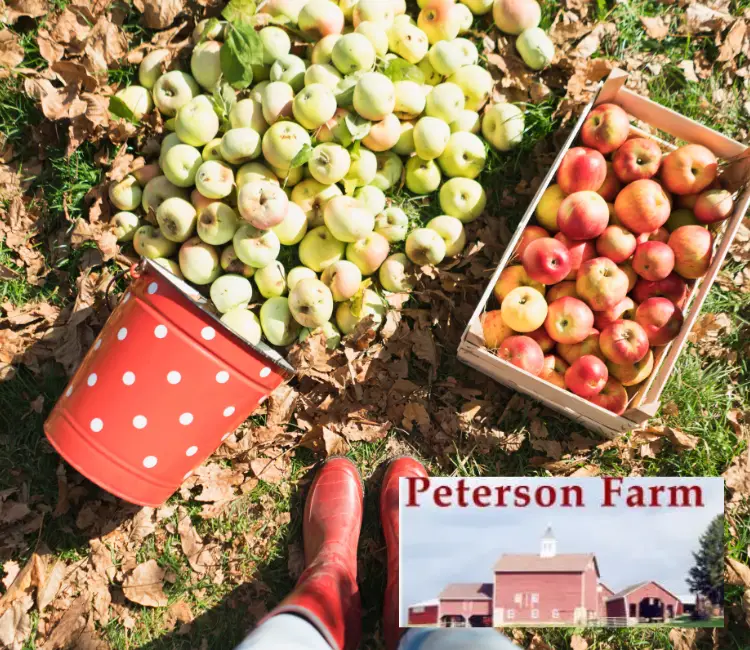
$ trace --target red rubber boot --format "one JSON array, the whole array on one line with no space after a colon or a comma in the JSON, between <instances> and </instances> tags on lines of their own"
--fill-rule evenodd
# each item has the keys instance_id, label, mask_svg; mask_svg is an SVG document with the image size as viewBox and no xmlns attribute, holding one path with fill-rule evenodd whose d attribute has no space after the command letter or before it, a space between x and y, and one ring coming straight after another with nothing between
<instances>
[{"instance_id":1,"label":"red rubber boot","mask_svg":"<svg viewBox=\"0 0 750 650\"><path fill-rule=\"evenodd\" d=\"M408 457L400 457L391 461L386 471L381 488L380 513L382 526L387 549L387 583L385 593L383 618L384 622L384 633L387 650L395 650L403 631L399 626L399 512L399 478L404 477L427 477L428 473L424 466L414 458Z\"/></svg>"},{"instance_id":2,"label":"red rubber boot","mask_svg":"<svg viewBox=\"0 0 750 650\"><path fill-rule=\"evenodd\" d=\"M284 613L297 614L312 623L335 650L355 650L361 637L361 608L359 588L357 582L357 550L363 515L363 488L358 470L352 462L342 456L328 459L317 473L307 497L303 525L303 533L306 567L294 590L269 616Z\"/></svg>"}]
</instances>

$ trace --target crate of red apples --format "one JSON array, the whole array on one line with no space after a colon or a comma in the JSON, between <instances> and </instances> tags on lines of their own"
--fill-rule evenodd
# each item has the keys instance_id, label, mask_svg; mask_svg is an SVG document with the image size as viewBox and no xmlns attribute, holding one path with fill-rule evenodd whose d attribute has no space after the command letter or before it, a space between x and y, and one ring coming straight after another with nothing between
<instances>
[{"instance_id":1,"label":"crate of red apples","mask_svg":"<svg viewBox=\"0 0 750 650\"><path fill-rule=\"evenodd\" d=\"M612 73L593 102L586 108L529 207L468 326L459 349L459 358L499 381L532 396L610 438L643 423L657 412L661 393L750 202L747 147L624 88L627 75L618 70ZM636 128L634 119L650 128Z\"/></svg>"}]
</instances>

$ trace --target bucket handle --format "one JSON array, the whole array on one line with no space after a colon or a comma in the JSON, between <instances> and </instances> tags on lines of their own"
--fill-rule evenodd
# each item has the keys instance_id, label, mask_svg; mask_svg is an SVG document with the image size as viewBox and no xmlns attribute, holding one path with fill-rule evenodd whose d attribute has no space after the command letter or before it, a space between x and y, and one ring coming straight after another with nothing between
<instances>
[{"instance_id":1,"label":"bucket handle","mask_svg":"<svg viewBox=\"0 0 750 650\"><path fill-rule=\"evenodd\" d=\"M114 284L119 280L129 274L132 279L139 279L141 272L145 267L144 259L139 261L134 263L127 269L116 274L109 282L105 293L106 297L106 301L110 311L114 310L111 300L112 299L111 290Z\"/></svg>"}]
</instances>

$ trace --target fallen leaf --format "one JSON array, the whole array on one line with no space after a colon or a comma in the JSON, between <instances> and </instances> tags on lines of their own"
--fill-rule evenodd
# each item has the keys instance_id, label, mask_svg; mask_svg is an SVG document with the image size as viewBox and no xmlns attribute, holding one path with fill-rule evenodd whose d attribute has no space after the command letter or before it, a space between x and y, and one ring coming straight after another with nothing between
<instances>
[{"instance_id":1,"label":"fallen leaf","mask_svg":"<svg viewBox=\"0 0 750 650\"><path fill-rule=\"evenodd\" d=\"M694 62L690 60L685 60L676 65L683 71L686 81L690 82L694 82L698 83L700 81L696 73Z\"/></svg>"},{"instance_id":2,"label":"fallen leaf","mask_svg":"<svg viewBox=\"0 0 750 650\"><path fill-rule=\"evenodd\" d=\"M750 567L729 556L726 560L728 567L728 574L727 583L735 585L740 585L750 589Z\"/></svg>"},{"instance_id":3,"label":"fallen leaf","mask_svg":"<svg viewBox=\"0 0 750 650\"><path fill-rule=\"evenodd\" d=\"M57 560L53 566L48 576L46 576L44 583L39 589L37 595L37 607L39 612L43 612L46 608L55 598L61 586L66 573L67 566L63 560Z\"/></svg>"},{"instance_id":4,"label":"fallen leaf","mask_svg":"<svg viewBox=\"0 0 750 650\"><path fill-rule=\"evenodd\" d=\"M160 567L156 560L152 559L136 566L132 573L123 580L123 593L128 600L149 607L163 607L167 605L168 601L167 597L163 590L163 584L166 571Z\"/></svg>"},{"instance_id":5,"label":"fallen leaf","mask_svg":"<svg viewBox=\"0 0 750 650\"><path fill-rule=\"evenodd\" d=\"M20 37L16 34L7 29L2 29L0 32L0 79L7 78L11 73L12 69L20 65L24 58L24 50L20 43Z\"/></svg>"},{"instance_id":6,"label":"fallen leaf","mask_svg":"<svg viewBox=\"0 0 750 650\"><path fill-rule=\"evenodd\" d=\"M279 484L285 479L287 474L283 456L275 458L260 457L250 461L250 467L257 478L272 484Z\"/></svg>"},{"instance_id":7,"label":"fallen leaf","mask_svg":"<svg viewBox=\"0 0 750 650\"><path fill-rule=\"evenodd\" d=\"M669 24L663 17L659 16L652 17L648 16L640 16L640 21L649 37L661 41L669 34Z\"/></svg>"},{"instance_id":8,"label":"fallen leaf","mask_svg":"<svg viewBox=\"0 0 750 650\"><path fill-rule=\"evenodd\" d=\"M739 18L734 23L719 48L719 53L716 60L720 62L730 62L742 52L743 43L747 32L747 24L744 18Z\"/></svg>"},{"instance_id":9,"label":"fallen leaf","mask_svg":"<svg viewBox=\"0 0 750 650\"><path fill-rule=\"evenodd\" d=\"M189 563L193 570L200 574L204 574L214 562L210 552L205 547L202 539L195 529L187 511L182 510L179 517L178 528L182 549L187 558Z\"/></svg>"},{"instance_id":10,"label":"fallen leaf","mask_svg":"<svg viewBox=\"0 0 750 650\"><path fill-rule=\"evenodd\" d=\"M3 563L3 570L5 574L2 580L2 582L6 589L7 590L15 580L21 569L18 563L13 560L9 560Z\"/></svg>"},{"instance_id":11,"label":"fallen leaf","mask_svg":"<svg viewBox=\"0 0 750 650\"><path fill-rule=\"evenodd\" d=\"M5 611L0 618L0 645L11 650L21 650L24 646L32 631L31 620L28 612L33 605L33 600L31 596L27 594L21 599L15 601L10 608Z\"/></svg>"},{"instance_id":12,"label":"fallen leaf","mask_svg":"<svg viewBox=\"0 0 750 650\"><path fill-rule=\"evenodd\" d=\"M6 0L4 8L4 14L0 13L1 22L13 25L20 17L36 18L44 16L48 14L50 9L47 0Z\"/></svg>"},{"instance_id":13,"label":"fallen leaf","mask_svg":"<svg viewBox=\"0 0 750 650\"><path fill-rule=\"evenodd\" d=\"M90 606L88 598L84 595L80 595L65 611L62 617L50 634L46 642L42 647L42 650L66 650L70 648L76 647L76 643L84 629L86 625L87 617Z\"/></svg>"},{"instance_id":14,"label":"fallen leaf","mask_svg":"<svg viewBox=\"0 0 750 650\"><path fill-rule=\"evenodd\" d=\"M267 426L282 425L288 424L296 408L298 397L298 392L288 384L282 384L268 397L267 416L266 422Z\"/></svg>"},{"instance_id":15,"label":"fallen leaf","mask_svg":"<svg viewBox=\"0 0 750 650\"><path fill-rule=\"evenodd\" d=\"M672 628L669 633L669 639L673 645L673 650L695 650L696 646L695 643L697 632L695 629L686 629Z\"/></svg>"},{"instance_id":16,"label":"fallen leaf","mask_svg":"<svg viewBox=\"0 0 750 650\"><path fill-rule=\"evenodd\" d=\"M413 431L415 427L424 432L428 431L430 427L430 417L426 409L422 404L415 402L409 402L405 406L401 423L404 429L409 431Z\"/></svg>"},{"instance_id":17,"label":"fallen leaf","mask_svg":"<svg viewBox=\"0 0 750 650\"><path fill-rule=\"evenodd\" d=\"M577 634L574 634L570 640L570 644L571 650L587 650L588 646L588 642L584 638Z\"/></svg>"},{"instance_id":18,"label":"fallen leaf","mask_svg":"<svg viewBox=\"0 0 750 650\"><path fill-rule=\"evenodd\" d=\"M143 15L143 24L152 29L164 29L170 26L174 21L178 14L184 10L184 0L134 0L134 5Z\"/></svg>"}]
</instances>

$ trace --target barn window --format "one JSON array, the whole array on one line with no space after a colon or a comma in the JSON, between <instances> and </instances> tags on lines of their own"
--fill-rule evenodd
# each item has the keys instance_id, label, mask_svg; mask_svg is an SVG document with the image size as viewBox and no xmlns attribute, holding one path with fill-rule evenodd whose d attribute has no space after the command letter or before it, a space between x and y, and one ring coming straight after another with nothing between
<instances>
[{"instance_id":1,"label":"barn window","mask_svg":"<svg viewBox=\"0 0 750 650\"><path fill-rule=\"evenodd\" d=\"M539 617L539 610L537 609L532 609L531 612L531 617L534 619L538 619Z\"/></svg>"},{"instance_id":2,"label":"barn window","mask_svg":"<svg viewBox=\"0 0 750 650\"><path fill-rule=\"evenodd\" d=\"M416 614L420 613L424 613L425 609L423 606L417 606L412 608L412 612Z\"/></svg>"},{"instance_id":3,"label":"barn window","mask_svg":"<svg viewBox=\"0 0 750 650\"><path fill-rule=\"evenodd\" d=\"M531 596L531 603L534 604L538 604L539 600L539 594L537 593L532 593Z\"/></svg>"},{"instance_id":4,"label":"barn window","mask_svg":"<svg viewBox=\"0 0 750 650\"><path fill-rule=\"evenodd\" d=\"M515 610L511 608L512 609L508 609L506 613L508 619L514 619L515 617Z\"/></svg>"},{"instance_id":5,"label":"barn window","mask_svg":"<svg viewBox=\"0 0 750 650\"><path fill-rule=\"evenodd\" d=\"M552 618L554 619L558 619L559 617L559 610L557 609L553 609L552 612Z\"/></svg>"},{"instance_id":6,"label":"barn window","mask_svg":"<svg viewBox=\"0 0 750 650\"><path fill-rule=\"evenodd\" d=\"M516 593L514 597L514 601L516 604L521 605L523 601L523 594L521 593Z\"/></svg>"}]
</instances>

